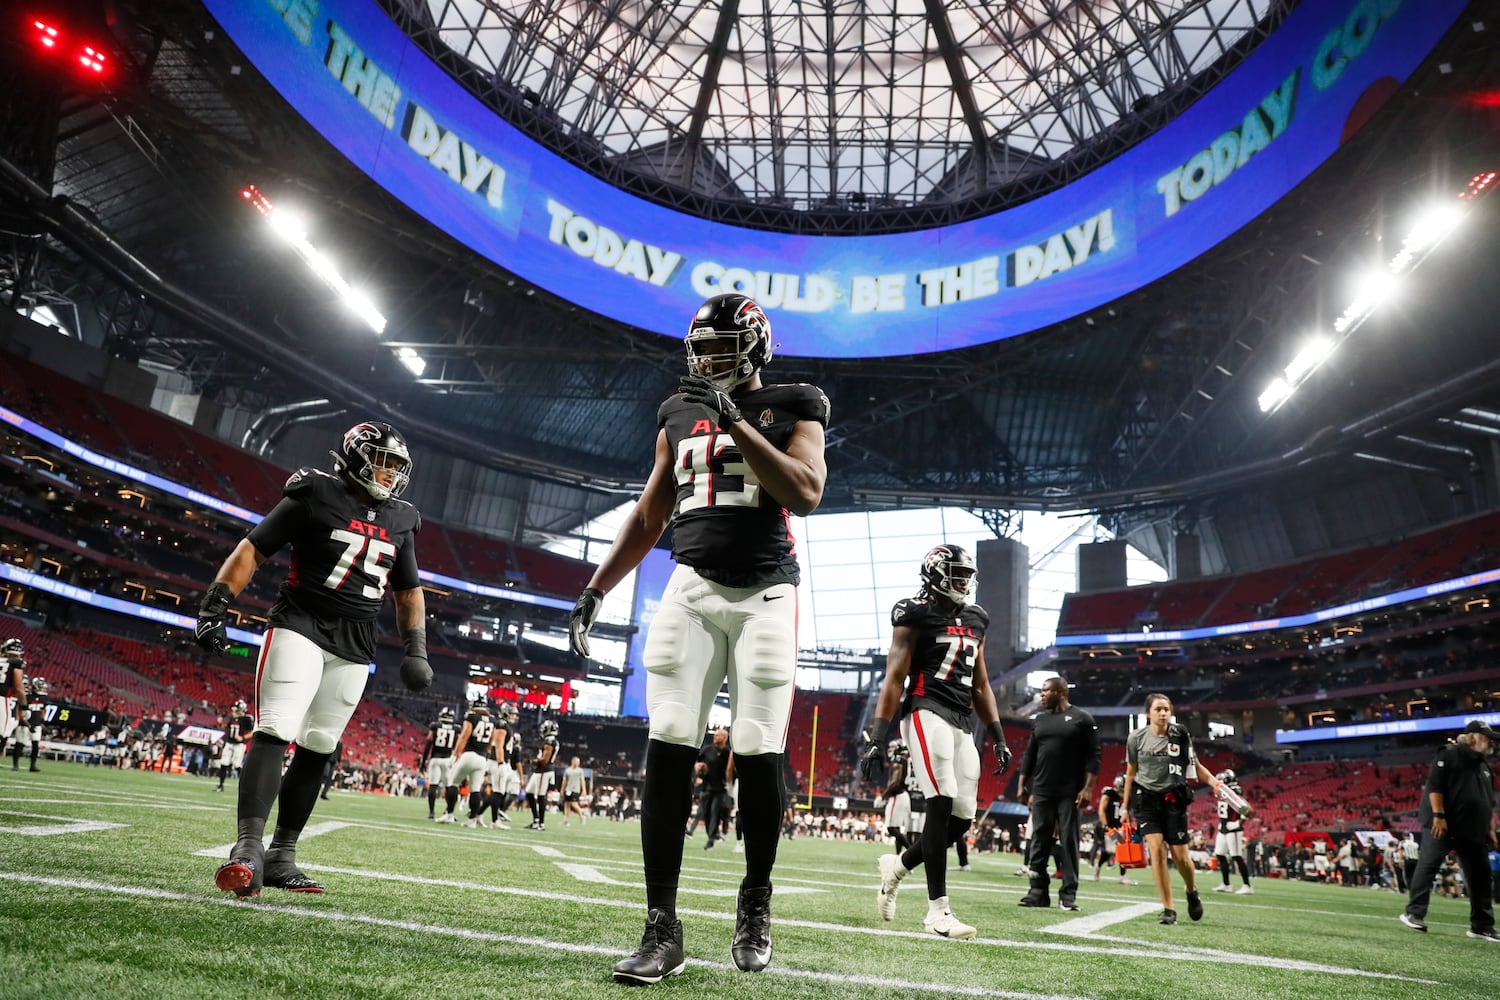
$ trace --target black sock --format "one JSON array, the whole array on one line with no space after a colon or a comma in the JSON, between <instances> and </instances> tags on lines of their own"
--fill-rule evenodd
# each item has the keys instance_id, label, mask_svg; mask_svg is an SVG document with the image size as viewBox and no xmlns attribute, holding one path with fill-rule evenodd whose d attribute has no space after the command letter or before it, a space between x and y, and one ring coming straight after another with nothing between
<instances>
[{"instance_id":1,"label":"black sock","mask_svg":"<svg viewBox=\"0 0 1500 1000\"><path fill-rule=\"evenodd\" d=\"M435 787L429 787L427 793L427 799L429 807L429 815L435 814L435 807L438 796L438 789Z\"/></svg>"},{"instance_id":2,"label":"black sock","mask_svg":"<svg viewBox=\"0 0 1500 1000\"><path fill-rule=\"evenodd\" d=\"M950 841L950 821L952 817L953 798L947 796L936 796L927 798L927 816L921 840L922 857L925 866L929 900L938 899L946 895L946 855Z\"/></svg>"},{"instance_id":3,"label":"black sock","mask_svg":"<svg viewBox=\"0 0 1500 1000\"><path fill-rule=\"evenodd\" d=\"M896 853L904 853L909 847L911 843L900 829L890 831L893 837L895 843Z\"/></svg>"},{"instance_id":4,"label":"black sock","mask_svg":"<svg viewBox=\"0 0 1500 1000\"><path fill-rule=\"evenodd\" d=\"M909 841L909 845L901 856L902 866L909 871L914 870L924 864L924 858L922 844L922 836L920 832L914 840Z\"/></svg>"},{"instance_id":5,"label":"black sock","mask_svg":"<svg viewBox=\"0 0 1500 1000\"><path fill-rule=\"evenodd\" d=\"M769 887L779 845L780 826L786 802L781 753L734 756L734 766L740 782L740 813L745 846L746 873L743 885L748 888Z\"/></svg>"},{"instance_id":6,"label":"black sock","mask_svg":"<svg viewBox=\"0 0 1500 1000\"><path fill-rule=\"evenodd\" d=\"M256 732L244 759L238 791L238 837L240 841L263 841L266 822L281 786L281 765L287 742L264 733Z\"/></svg>"},{"instance_id":7,"label":"black sock","mask_svg":"<svg viewBox=\"0 0 1500 1000\"><path fill-rule=\"evenodd\" d=\"M487 803L491 813L491 823L498 822L500 810L500 804L503 797L497 793L491 792L488 798Z\"/></svg>"},{"instance_id":8,"label":"black sock","mask_svg":"<svg viewBox=\"0 0 1500 1000\"><path fill-rule=\"evenodd\" d=\"M451 814L454 812L459 798L459 792L457 786L448 786L445 791L445 799L446 813Z\"/></svg>"},{"instance_id":9,"label":"black sock","mask_svg":"<svg viewBox=\"0 0 1500 1000\"><path fill-rule=\"evenodd\" d=\"M1230 885L1230 871L1231 867L1227 856L1219 855L1216 858L1218 862L1218 869L1222 879L1222 884L1226 886Z\"/></svg>"},{"instance_id":10,"label":"black sock","mask_svg":"<svg viewBox=\"0 0 1500 1000\"><path fill-rule=\"evenodd\" d=\"M644 875L648 909L660 909L671 920L676 918L676 900L683 853L683 832L691 807L692 771L697 759L697 747L683 746L653 739L648 742L645 777L640 799L641 833ZM741 773L742 809L744 801L744 772Z\"/></svg>"},{"instance_id":11,"label":"black sock","mask_svg":"<svg viewBox=\"0 0 1500 1000\"><path fill-rule=\"evenodd\" d=\"M471 792L469 799L469 819L476 819L483 814L483 792Z\"/></svg>"},{"instance_id":12,"label":"black sock","mask_svg":"<svg viewBox=\"0 0 1500 1000\"><path fill-rule=\"evenodd\" d=\"M222 790L224 786L230 770L229 765L224 765L219 768L218 778L219 778L218 788Z\"/></svg>"},{"instance_id":13,"label":"black sock","mask_svg":"<svg viewBox=\"0 0 1500 1000\"><path fill-rule=\"evenodd\" d=\"M1241 856L1237 856L1234 860L1238 871L1246 887L1250 884L1250 875L1246 860ZM1225 884L1228 885L1228 875L1226 871L1226 879Z\"/></svg>"},{"instance_id":14,"label":"black sock","mask_svg":"<svg viewBox=\"0 0 1500 1000\"><path fill-rule=\"evenodd\" d=\"M960 819L956 817L950 817L950 836L956 848L958 862L961 867L968 864L968 848L966 834L971 821Z\"/></svg>"},{"instance_id":15,"label":"black sock","mask_svg":"<svg viewBox=\"0 0 1500 1000\"><path fill-rule=\"evenodd\" d=\"M282 779L278 805L276 832L278 837L288 831L293 844L309 819L322 785L323 769L331 754L316 753L299 745Z\"/></svg>"},{"instance_id":16,"label":"black sock","mask_svg":"<svg viewBox=\"0 0 1500 1000\"><path fill-rule=\"evenodd\" d=\"M31 745L30 756L30 764L34 769L38 758L40 746L40 739L34 739Z\"/></svg>"}]
</instances>

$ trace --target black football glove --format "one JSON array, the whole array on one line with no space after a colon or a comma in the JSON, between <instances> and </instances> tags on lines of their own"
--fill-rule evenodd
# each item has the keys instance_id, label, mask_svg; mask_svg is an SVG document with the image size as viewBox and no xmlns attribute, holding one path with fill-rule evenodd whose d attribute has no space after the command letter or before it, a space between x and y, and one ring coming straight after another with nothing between
<instances>
[{"instance_id":1,"label":"black football glove","mask_svg":"<svg viewBox=\"0 0 1500 1000\"><path fill-rule=\"evenodd\" d=\"M201 600L195 630L197 644L210 654L221 653L229 647L226 626L232 594L226 583L216 581L208 589Z\"/></svg>"},{"instance_id":2,"label":"black football glove","mask_svg":"<svg viewBox=\"0 0 1500 1000\"><path fill-rule=\"evenodd\" d=\"M742 414L727 391L720 388L708 378L697 375L686 375L679 380L679 391L685 400L702 406L715 416L718 424L723 428L743 419Z\"/></svg>"},{"instance_id":3,"label":"black football glove","mask_svg":"<svg viewBox=\"0 0 1500 1000\"><path fill-rule=\"evenodd\" d=\"M1012 754L1005 740L1002 723L996 721L987 726L992 742L992 749L998 765L992 773L997 776L1001 774L1008 768L1012 761Z\"/></svg>"},{"instance_id":4,"label":"black football glove","mask_svg":"<svg viewBox=\"0 0 1500 1000\"><path fill-rule=\"evenodd\" d=\"M404 654L400 667L400 673L403 684L410 691L416 692L424 690L432 683L433 671L428 661L424 628L409 630L404 637Z\"/></svg>"},{"instance_id":5,"label":"black football glove","mask_svg":"<svg viewBox=\"0 0 1500 1000\"><path fill-rule=\"evenodd\" d=\"M868 728L861 734L865 742L860 752L860 772L863 779L868 781L875 780L882 774L888 761L886 745L886 736L890 721L877 716L871 718Z\"/></svg>"},{"instance_id":6,"label":"black football glove","mask_svg":"<svg viewBox=\"0 0 1500 1000\"><path fill-rule=\"evenodd\" d=\"M569 639L572 650L577 654L584 657L589 655L588 634L599 614L604 596L604 591L589 586L581 593L569 617Z\"/></svg>"}]
</instances>

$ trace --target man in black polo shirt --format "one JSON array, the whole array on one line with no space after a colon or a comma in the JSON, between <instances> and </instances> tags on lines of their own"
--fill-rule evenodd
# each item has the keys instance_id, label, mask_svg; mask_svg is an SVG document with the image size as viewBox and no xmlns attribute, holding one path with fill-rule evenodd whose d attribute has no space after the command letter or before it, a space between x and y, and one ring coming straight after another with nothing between
<instances>
[{"instance_id":1,"label":"man in black polo shirt","mask_svg":"<svg viewBox=\"0 0 1500 1000\"><path fill-rule=\"evenodd\" d=\"M1033 734L1022 760L1018 791L1020 800L1030 804L1032 831L1028 852L1031 888L1019 905L1030 907L1050 907L1048 863L1055 844L1059 849L1062 877L1058 903L1064 910L1077 910L1076 898L1079 876L1079 811L1091 803L1102 756L1094 717L1069 703L1067 682L1058 675L1043 682L1041 700L1044 711L1034 721Z\"/></svg>"},{"instance_id":2,"label":"man in black polo shirt","mask_svg":"<svg viewBox=\"0 0 1500 1000\"><path fill-rule=\"evenodd\" d=\"M1485 757L1500 747L1500 734L1481 720L1470 720L1456 742L1443 747L1434 759L1418 812L1422 828L1420 858L1409 884L1409 903L1399 919L1407 926L1426 933L1425 920L1433 878L1449 851L1455 853L1462 869L1470 901L1470 928L1466 937L1500 943L1500 935L1495 929L1488 854L1497 844L1494 804L1493 773Z\"/></svg>"},{"instance_id":3,"label":"man in black polo shirt","mask_svg":"<svg viewBox=\"0 0 1500 1000\"><path fill-rule=\"evenodd\" d=\"M698 759L706 765L701 792L699 814L705 825L708 837L704 850L712 849L722 837L722 827L728 813L729 800L726 776L730 760L729 731L722 727L715 730L712 741L700 750Z\"/></svg>"}]
</instances>

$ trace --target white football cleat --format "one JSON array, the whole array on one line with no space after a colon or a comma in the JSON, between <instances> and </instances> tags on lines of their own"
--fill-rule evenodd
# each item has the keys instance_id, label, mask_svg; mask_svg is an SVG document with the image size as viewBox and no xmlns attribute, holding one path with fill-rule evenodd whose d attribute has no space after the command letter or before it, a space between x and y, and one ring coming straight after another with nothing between
<instances>
[{"instance_id":1,"label":"white football cleat","mask_svg":"<svg viewBox=\"0 0 1500 1000\"><path fill-rule=\"evenodd\" d=\"M1227 893L1234 891L1231 886L1227 884L1221 884L1213 887L1212 891L1216 892Z\"/></svg>"},{"instance_id":2,"label":"white football cleat","mask_svg":"<svg viewBox=\"0 0 1500 1000\"><path fill-rule=\"evenodd\" d=\"M436 823L457 823L456 816L452 813L445 813L437 818Z\"/></svg>"},{"instance_id":3,"label":"white football cleat","mask_svg":"<svg viewBox=\"0 0 1500 1000\"><path fill-rule=\"evenodd\" d=\"M977 933L976 928L959 921L951 911L948 910L936 915L930 914L924 919L924 928L933 933L940 936L953 939L973 939Z\"/></svg>"},{"instance_id":4,"label":"white football cleat","mask_svg":"<svg viewBox=\"0 0 1500 1000\"><path fill-rule=\"evenodd\" d=\"M1250 895L1254 894L1253 886L1246 884L1235 890L1235 894L1244 895Z\"/></svg>"},{"instance_id":5,"label":"white football cleat","mask_svg":"<svg viewBox=\"0 0 1500 1000\"><path fill-rule=\"evenodd\" d=\"M899 854L889 853L880 855L878 863L881 876L881 884L878 892L877 907L880 917L886 922L894 919L897 895L900 881L905 872L901 865Z\"/></svg>"},{"instance_id":6,"label":"white football cleat","mask_svg":"<svg viewBox=\"0 0 1500 1000\"><path fill-rule=\"evenodd\" d=\"M464 820L461 824L466 828L473 829L479 827L479 821L475 818L471 817Z\"/></svg>"}]
</instances>

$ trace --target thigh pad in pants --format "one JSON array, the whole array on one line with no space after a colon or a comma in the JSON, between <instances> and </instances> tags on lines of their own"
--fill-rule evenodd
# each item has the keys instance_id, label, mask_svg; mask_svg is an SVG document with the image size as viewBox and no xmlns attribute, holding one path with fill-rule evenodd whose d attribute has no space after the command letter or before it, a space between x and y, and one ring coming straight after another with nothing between
<instances>
[{"instance_id":1,"label":"thigh pad in pants","mask_svg":"<svg viewBox=\"0 0 1500 1000\"><path fill-rule=\"evenodd\" d=\"M979 759L972 735L954 726L927 710L920 710L903 719L902 732L912 754L911 766L925 797L946 796L953 799L953 817L972 820L977 810Z\"/></svg>"}]
</instances>

